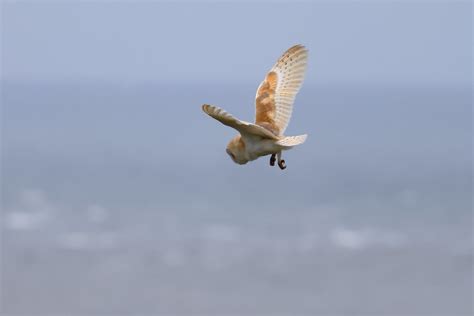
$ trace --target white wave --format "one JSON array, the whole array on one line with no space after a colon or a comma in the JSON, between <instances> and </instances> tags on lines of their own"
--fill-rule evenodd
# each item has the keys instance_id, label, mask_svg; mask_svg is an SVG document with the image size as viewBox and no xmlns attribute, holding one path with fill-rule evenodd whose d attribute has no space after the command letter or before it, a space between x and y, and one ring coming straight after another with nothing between
<instances>
[{"instance_id":1,"label":"white wave","mask_svg":"<svg viewBox=\"0 0 474 316\"><path fill-rule=\"evenodd\" d=\"M214 224L206 227L203 232L203 237L209 241L220 242L235 242L240 240L240 233L239 229L233 226L220 224Z\"/></svg>"},{"instance_id":2,"label":"white wave","mask_svg":"<svg viewBox=\"0 0 474 316\"><path fill-rule=\"evenodd\" d=\"M117 237L115 233L109 232L91 233L93 232L70 232L61 234L57 238L57 243L60 248L72 250L91 249L106 249L115 247L117 244Z\"/></svg>"},{"instance_id":3,"label":"white wave","mask_svg":"<svg viewBox=\"0 0 474 316\"><path fill-rule=\"evenodd\" d=\"M94 204L87 207L87 217L90 222L97 223L97 224L105 222L108 218L109 217L109 213L107 209L100 205Z\"/></svg>"},{"instance_id":4,"label":"white wave","mask_svg":"<svg viewBox=\"0 0 474 316\"><path fill-rule=\"evenodd\" d=\"M14 230L23 230L23 231L36 229L42 225L46 221L48 217L45 213L37 212L32 213L24 211L11 211L5 214L5 225L7 229Z\"/></svg>"},{"instance_id":5,"label":"white wave","mask_svg":"<svg viewBox=\"0 0 474 316\"><path fill-rule=\"evenodd\" d=\"M397 247L404 245L406 239L401 233L390 231L384 231L369 229L362 229L358 230L345 228L336 228L330 232L330 240L337 246L343 248L356 250L374 246Z\"/></svg>"},{"instance_id":6,"label":"white wave","mask_svg":"<svg viewBox=\"0 0 474 316\"><path fill-rule=\"evenodd\" d=\"M14 207L5 209L5 228L12 230L32 230L40 227L49 220L52 214L55 210L55 207L50 203L41 190L35 189L27 189L25 190L21 191Z\"/></svg>"}]
</instances>

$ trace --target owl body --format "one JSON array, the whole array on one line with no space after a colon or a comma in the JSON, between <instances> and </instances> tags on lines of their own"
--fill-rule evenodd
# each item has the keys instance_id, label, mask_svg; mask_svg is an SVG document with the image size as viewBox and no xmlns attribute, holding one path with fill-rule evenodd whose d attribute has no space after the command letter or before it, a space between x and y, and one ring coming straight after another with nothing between
<instances>
[{"instance_id":1,"label":"owl body","mask_svg":"<svg viewBox=\"0 0 474 316\"><path fill-rule=\"evenodd\" d=\"M237 130L239 134L231 140L227 146L226 151L234 162L241 165L254 160L262 156L271 155L270 165L274 166L277 156L279 168L286 169L285 161L281 159L281 152L303 143L308 135L290 136L285 136L284 132L290 120L296 95L303 84L307 61L307 49L301 45L295 45L286 51L276 62L258 88L255 100L255 123L251 123L237 119L219 107L206 104L202 106L204 112L224 124Z\"/></svg>"},{"instance_id":2,"label":"owl body","mask_svg":"<svg viewBox=\"0 0 474 316\"><path fill-rule=\"evenodd\" d=\"M226 150L229 155L233 161L239 164L244 164L250 161L255 160L260 157L276 153L282 150L289 149L282 146L278 145L276 141L271 139L266 139L258 137L243 137L240 135L238 135L230 141L228 145Z\"/></svg>"},{"instance_id":3,"label":"owl body","mask_svg":"<svg viewBox=\"0 0 474 316\"><path fill-rule=\"evenodd\" d=\"M262 139L258 140L250 138L246 141L247 154L250 162L257 159L257 158L268 155L276 153L282 150L282 147L277 145L276 140L266 139ZM245 142L245 137L244 140Z\"/></svg>"}]
</instances>

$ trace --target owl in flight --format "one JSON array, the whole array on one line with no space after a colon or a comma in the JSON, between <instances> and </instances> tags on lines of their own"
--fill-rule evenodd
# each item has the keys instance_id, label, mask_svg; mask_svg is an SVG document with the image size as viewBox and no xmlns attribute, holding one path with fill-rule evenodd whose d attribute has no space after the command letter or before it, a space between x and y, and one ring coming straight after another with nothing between
<instances>
[{"instance_id":1,"label":"owl in flight","mask_svg":"<svg viewBox=\"0 0 474 316\"><path fill-rule=\"evenodd\" d=\"M262 156L271 155L269 164L273 167L278 159L278 165L282 170L286 168L285 160L281 159L282 151L303 143L308 135L290 136L283 136L291 117L295 97L303 83L307 63L308 51L303 45L295 45L287 50L278 60L268 73L263 81L257 89L255 105L255 123L251 123L237 119L219 107L205 104L201 107L205 113L224 124L237 130L239 134L232 139L227 146L226 152L236 164L245 164Z\"/></svg>"}]
</instances>

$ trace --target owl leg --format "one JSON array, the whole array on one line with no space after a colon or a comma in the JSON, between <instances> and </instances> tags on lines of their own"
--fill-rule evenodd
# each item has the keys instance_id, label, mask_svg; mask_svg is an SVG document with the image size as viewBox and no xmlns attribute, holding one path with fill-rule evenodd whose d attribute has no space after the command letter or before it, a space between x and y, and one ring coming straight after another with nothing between
<instances>
[{"instance_id":1,"label":"owl leg","mask_svg":"<svg viewBox=\"0 0 474 316\"><path fill-rule=\"evenodd\" d=\"M276 154L272 154L270 158L270 166L274 166L276 161Z\"/></svg>"},{"instance_id":2,"label":"owl leg","mask_svg":"<svg viewBox=\"0 0 474 316\"><path fill-rule=\"evenodd\" d=\"M286 165L285 160L281 159L281 152L280 150L277 154L278 161L278 165L282 171L283 170L286 169Z\"/></svg>"}]
</instances>

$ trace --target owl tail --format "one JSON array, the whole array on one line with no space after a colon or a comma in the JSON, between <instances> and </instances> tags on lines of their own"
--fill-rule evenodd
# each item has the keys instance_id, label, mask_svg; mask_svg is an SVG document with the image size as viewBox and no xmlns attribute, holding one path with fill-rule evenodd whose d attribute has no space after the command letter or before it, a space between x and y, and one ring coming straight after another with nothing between
<instances>
[{"instance_id":1,"label":"owl tail","mask_svg":"<svg viewBox=\"0 0 474 316\"><path fill-rule=\"evenodd\" d=\"M305 133L304 135L292 136L288 136L283 138L276 142L276 144L282 147L284 148L282 149L288 149L297 145L304 143L307 137L307 136Z\"/></svg>"}]
</instances>

